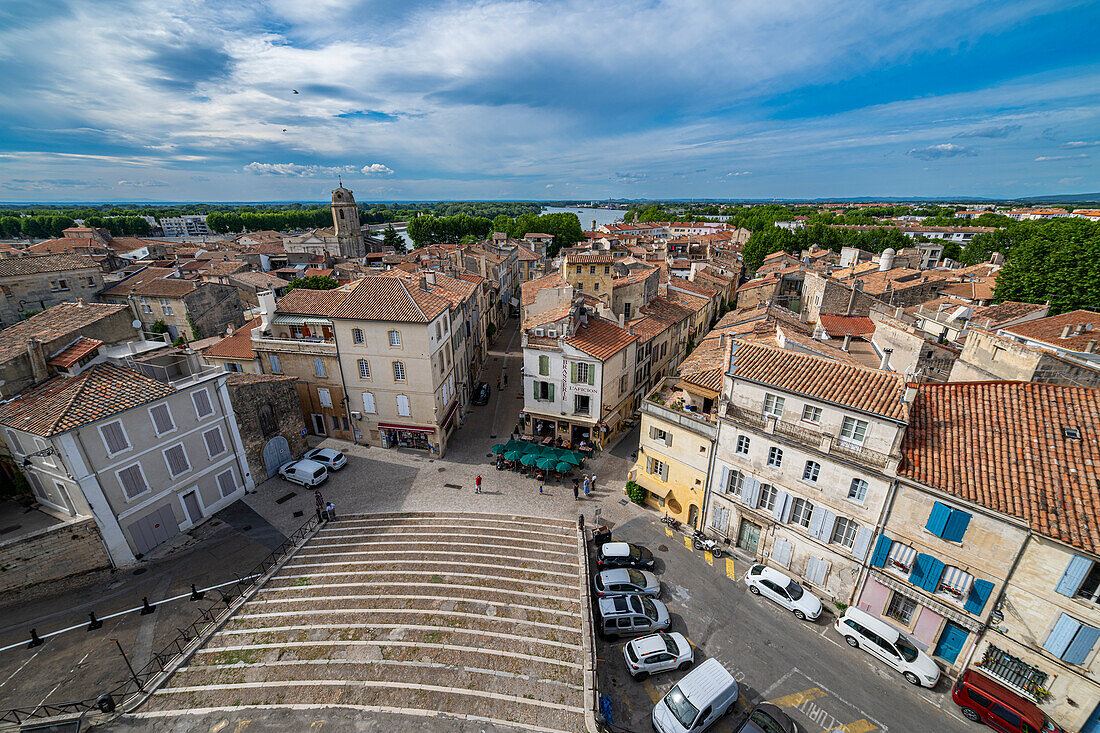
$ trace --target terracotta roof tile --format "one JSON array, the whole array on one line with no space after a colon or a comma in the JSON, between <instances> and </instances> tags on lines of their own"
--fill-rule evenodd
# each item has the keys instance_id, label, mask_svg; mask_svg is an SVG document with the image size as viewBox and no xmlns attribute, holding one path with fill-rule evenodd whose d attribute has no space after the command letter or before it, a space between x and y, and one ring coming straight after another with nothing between
<instances>
[{"instance_id":1,"label":"terracotta roof tile","mask_svg":"<svg viewBox=\"0 0 1100 733\"><path fill-rule=\"evenodd\" d=\"M539 290L552 287L563 287L569 284L560 273L556 272L543 277L530 280L521 284L521 305L525 307L534 303Z\"/></svg>"},{"instance_id":2,"label":"terracotta roof tile","mask_svg":"<svg viewBox=\"0 0 1100 733\"><path fill-rule=\"evenodd\" d=\"M165 277L174 273L174 269L166 267L144 267L126 278L103 290L101 295L108 295L126 297L132 289L145 282Z\"/></svg>"},{"instance_id":3,"label":"terracotta roof tile","mask_svg":"<svg viewBox=\"0 0 1100 733\"><path fill-rule=\"evenodd\" d=\"M253 319L240 328L235 330L234 333L224 338L214 345L202 351L204 356L224 358L250 360L255 358L251 340L252 330L260 326L261 319L258 317Z\"/></svg>"},{"instance_id":4,"label":"terracotta roof tile","mask_svg":"<svg viewBox=\"0 0 1100 733\"><path fill-rule=\"evenodd\" d=\"M908 406L903 400L905 385L901 375L784 350L738 339L732 358L735 365L734 377L761 383L903 422L908 419Z\"/></svg>"},{"instance_id":5,"label":"terracotta roof tile","mask_svg":"<svg viewBox=\"0 0 1100 733\"><path fill-rule=\"evenodd\" d=\"M355 283L332 314L334 318L428 323L450 307L450 301L435 294L423 291L399 277L368 276Z\"/></svg>"},{"instance_id":6,"label":"terracotta roof tile","mask_svg":"<svg viewBox=\"0 0 1100 733\"><path fill-rule=\"evenodd\" d=\"M1083 351L1090 341L1098 341L1097 333L1100 329L1100 313L1083 310L1077 310L1057 315L1030 321L1005 328L1007 332L1054 346L1074 351ZM1071 330L1066 339L1060 336L1068 325ZM1080 333L1076 332L1080 326Z\"/></svg>"},{"instance_id":7,"label":"terracotta roof tile","mask_svg":"<svg viewBox=\"0 0 1100 733\"><path fill-rule=\"evenodd\" d=\"M88 268L99 269L97 263L88 255L60 253L0 259L0 277L7 277L54 272L61 272Z\"/></svg>"},{"instance_id":8,"label":"terracotta roof tile","mask_svg":"<svg viewBox=\"0 0 1100 733\"><path fill-rule=\"evenodd\" d=\"M844 336L848 335L861 337L873 335L875 330L875 324L873 320L866 317L820 314L819 323L830 337Z\"/></svg>"},{"instance_id":9,"label":"terracotta roof tile","mask_svg":"<svg viewBox=\"0 0 1100 733\"><path fill-rule=\"evenodd\" d=\"M1005 301L1000 303L987 306L974 307L970 324L989 329L996 329L1002 324L1007 323L1048 307L1043 304L1037 304L1009 301Z\"/></svg>"},{"instance_id":10,"label":"terracotta roof tile","mask_svg":"<svg viewBox=\"0 0 1100 733\"><path fill-rule=\"evenodd\" d=\"M306 315L332 316L337 308L348 294L348 287L343 287L331 290L314 290L302 288L293 289L277 301L277 311L287 313Z\"/></svg>"},{"instance_id":11,"label":"terracotta roof tile","mask_svg":"<svg viewBox=\"0 0 1100 733\"><path fill-rule=\"evenodd\" d=\"M572 336L564 341L568 344L600 360L604 361L619 352L630 344L638 339L638 337L608 320L597 317L589 317L588 323L578 327Z\"/></svg>"},{"instance_id":12,"label":"terracotta roof tile","mask_svg":"<svg viewBox=\"0 0 1100 733\"><path fill-rule=\"evenodd\" d=\"M1095 430L1100 423L1100 390L1030 382L971 382L919 385L910 423L902 443L903 462L898 474L925 485L1027 521L1034 531L1093 553L1100 553L1100 471L1100 441ZM1080 439L1065 438L1062 428L1079 428Z\"/></svg>"},{"instance_id":13,"label":"terracotta roof tile","mask_svg":"<svg viewBox=\"0 0 1100 733\"><path fill-rule=\"evenodd\" d=\"M172 394L174 390L167 385L134 370L100 362L75 377L58 376L26 391L0 408L0 424L45 437L65 432L115 415L135 407L155 401Z\"/></svg>"},{"instance_id":14,"label":"terracotta roof tile","mask_svg":"<svg viewBox=\"0 0 1100 733\"><path fill-rule=\"evenodd\" d=\"M48 360L47 364L60 368L68 368L103 345L103 341L82 336L64 349Z\"/></svg>"},{"instance_id":15,"label":"terracotta roof tile","mask_svg":"<svg viewBox=\"0 0 1100 733\"><path fill-rule=\"evenodd\" d=\"M56 305L25 320L16 322L0 331L0 362L22 355L27 354L27 340L35 336L45 343L69 334L74 339L83 329L93 329L96 322L107 317L129 310L129 306L124 304L111 304L69 302Z\"/></svg>"}]
</instances>

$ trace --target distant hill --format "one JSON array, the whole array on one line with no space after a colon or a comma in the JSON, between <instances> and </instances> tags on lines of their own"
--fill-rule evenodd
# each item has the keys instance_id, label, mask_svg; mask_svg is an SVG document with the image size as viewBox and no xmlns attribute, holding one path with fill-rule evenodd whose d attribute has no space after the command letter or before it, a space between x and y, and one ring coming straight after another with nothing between
<instances>
[{"instance_id":1,"label":"distant hill","mask_svg":"<svg viewBox=\"0 0 1100 733\"><path fill-rule=\"evenodd\" d=\"M1087 193L1083 194L1072 194L1052 196L1037 196L1015 199L1016 201L1027 202L1040 202L1049 203L1062 202L1071 203L1094 202L1100 202L1100 193Z\"/></svg>"}]
</instances>

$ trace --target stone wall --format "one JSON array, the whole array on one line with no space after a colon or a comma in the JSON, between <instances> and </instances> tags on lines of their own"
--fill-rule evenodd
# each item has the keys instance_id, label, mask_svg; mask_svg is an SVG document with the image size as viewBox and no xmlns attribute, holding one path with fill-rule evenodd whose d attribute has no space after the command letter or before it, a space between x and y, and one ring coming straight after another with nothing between
<instances>
[{"instance_id":1,"label":"stone wall","mask_svg":"<svg viewBox=\"0 0 1100 733\"><path fill-rule=\"evenodd\" d=\"M215 283L208 283L185 296L187 307L187 314L200 332L195 336L188 329L188 338L207 338L224 333L226 326L231 324L238 329L245 324L244 307L238 289L234 286Z\"/></svg>"},{"instance_id":2,"label":"stone wall","mask_svg":"<svg viewBox=\"0 0 1100 733\"><path fill-rule=\"evenodd\" d=\"M226 378L227 385L250 472L257 486L268 478L262 455L263 449L269 440L278 435L286 437L292 455L298 458L307 448L306 439L302 433L305 427L297 390L298 378L286 376L233 373Z\"/></svg>"},{"instance_id":3,"label":"stone wall","mask_svg":"<svg viewBox=\"0 0 1100 733\"><path fill-rule=\"evenodd\" d=\"M103 544L100 533L92 517L76 519L0 543L0 594L109 567L111 563Z\"/></svg>"}]
</instances>

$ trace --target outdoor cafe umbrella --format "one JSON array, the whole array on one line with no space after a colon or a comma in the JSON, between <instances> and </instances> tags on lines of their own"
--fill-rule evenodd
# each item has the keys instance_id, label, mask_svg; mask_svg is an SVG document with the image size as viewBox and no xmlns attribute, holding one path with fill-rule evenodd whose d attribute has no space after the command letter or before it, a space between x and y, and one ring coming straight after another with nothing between
<instances>
[{"instance_id":1,"label":"outdoor cafe umbrella","mask_svg":"<svg viewBox=\"0 0 1100 733\"><path fill-rule=\"evenodd\" d=\"M567 462L558 462L555 469L559 473L566 473L572 470L573 465Z\"/></svg>"},{"instance_id":2,"label":"outdoor cafe umbrella","mask_svg":"<svg viewBox=\"0 0 1100 733\"><path fill-rule=\"evenodd\" d=\"M525 466L529 467L534 465L538 462L538 457L533 454L529 453L524 455L520 459L520 463Z\"/></svg>"},{"instance_id":3,"label":"outdoor cafe umbrella","mask_svg":"<svg viewBox=\"0 0 1100 733\"><path fill-rule=\"evenodd\" d=\"M519 451L509 451L504 454L504 459L510 461L516 461L521 459L522 455Z\"/></svg>"},{"instance_id":4,"label":"outdoor cafe umbrella","mask_svg":"<svg viewBox=\"0 0 1100 733\"><path fill-rule=\"evenodd\" d=\"M580 457L578 457L575 453L571 451L567 451L567 455L563 455L559 456L559 461L573 464L579 466L582 462Z\"/></svg>"},{"instance_id":5,"label":"outdoor cafe umbrella","mask_svg":"<svg viewBox=\"0 0 1100 733\"><path fill-rule=\"evenodd\" d=\"M544 457L537 460L537 464L538 468L545 470L554 470L554 468L557 463L556 459L551 457Z\"/></svg>"},{"instance_id":6,"label":"outdoor cafe umbrella","mask_svg":"<svg viewBox=\"0 0 1100 733\"><path fill-rule=\"evenodd\" d=\"M506 446L503 444L496 444L491 447L491 453L500 455L506 451Z\"/></svg>"},{"instance_id":7,"label":"outdoor cafe umbrella","mask_svg":"<svg viewBox=\"0 0 1100 733\"><path fill-rule=\"evenodd\" d=\"M514 451L518 451L522 452L527 444L526 442L518 440L512 439L506 444L505 449L507 452Z\"/></svg>"}]
</instances>

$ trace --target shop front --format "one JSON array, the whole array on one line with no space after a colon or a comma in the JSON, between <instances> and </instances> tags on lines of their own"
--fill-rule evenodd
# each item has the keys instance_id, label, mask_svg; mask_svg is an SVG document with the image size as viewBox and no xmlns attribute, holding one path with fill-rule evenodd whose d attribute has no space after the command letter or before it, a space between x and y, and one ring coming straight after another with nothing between
<instances>
[{"instance_id":1,"label":"shop front","mask_svg":"<svg viewBox=\"0 0 1100 733\"><path fill-rule=\"evenodd\" d=\"M379 428L384 448L408 448L431 451L434 447L434 441L435 429L413 426L380 423Z\"/></svg>"}]
</instances>

